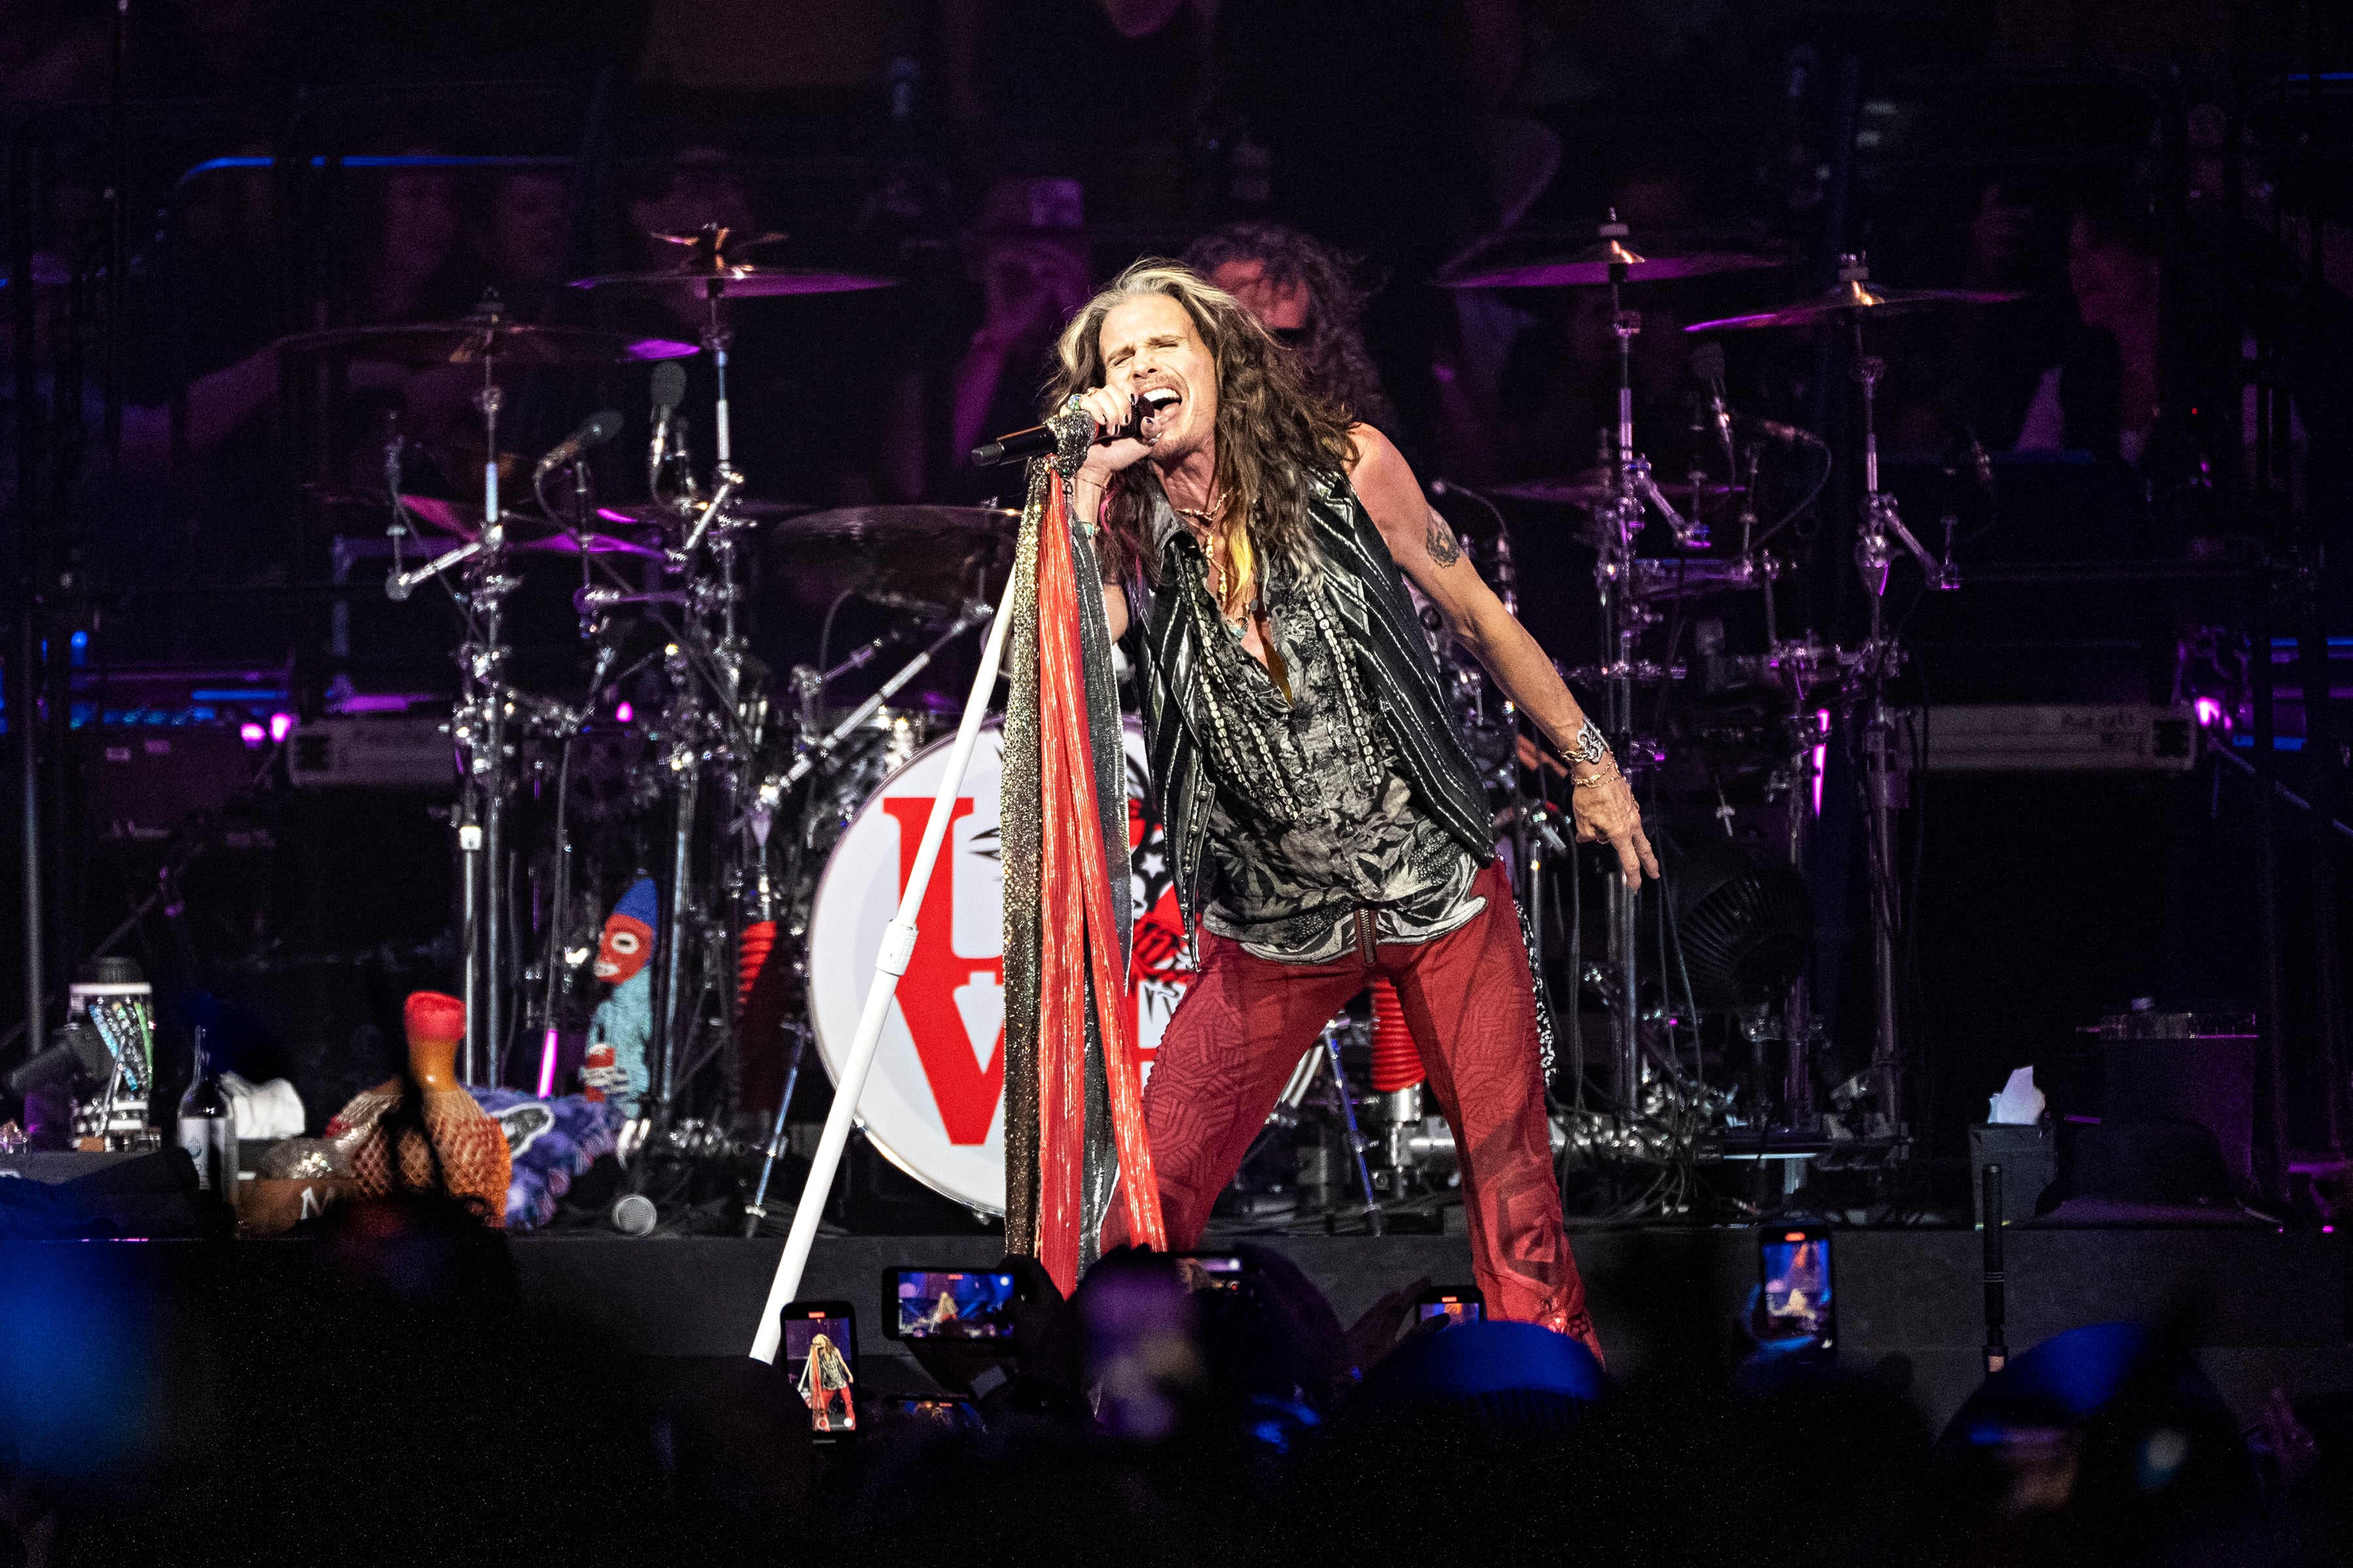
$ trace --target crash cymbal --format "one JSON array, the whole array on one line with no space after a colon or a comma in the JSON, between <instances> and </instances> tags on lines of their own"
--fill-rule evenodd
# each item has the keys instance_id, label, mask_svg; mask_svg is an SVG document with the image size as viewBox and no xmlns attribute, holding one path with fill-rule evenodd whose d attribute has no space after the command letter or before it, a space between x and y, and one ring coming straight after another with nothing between
<instances>
[{"instance_id":1,"label":"crash cymbal","mask_svg":"<svg viewBox=\"0 0 2353 1568\"><path fill-rule=\"evenodd\" d=\"M891 288L902 281L896 278L810 268L724 263L715 267L690 264L669 269L600 274L571 280L570 288L638 293L688 293L701 295L715 290L732 299L829 294Z\"/></svg>"},{"instance_id":2,"label":"crash cymbal","mask_svg":"<svg viewBox=\"0 0 2353 1568\"><path fill-rule=\"evenodd\" d=\"M1493 487L1489 494L1522 500L1576 507L1590 510L1615 495L1615 478L1608 469L1594 468L1567 475ZM1702 500L1712 500L1739 493L1739 487L1709 480L1697 488ZM1694 492L1692 484L1673 482L1653 476L1654 480L1672 501L1688 498Z\"/></svg>"},{"instance_id":3,"label":"crash cymbal","mask_svg":"<svg viewBox=\"0 0 2353 1568\"><path fill-rule=\"evenodd\" d=\"M801 515L786 521L773 531L780 541L821 540L906 543L933 540L956 541L1010 538L1018 526L1020 513L1008 509L934 505L881 505L841 508Z\"/></svg>"},{"instance_id":4,"label":"crash cymbal","mask_svg":"<svg viewBox=\"0 0 2353 1568\"><path fill-rule=\"evenodd\" d=\"M1786 258L1754 252L1723 251L1643 256L1628 249L1620 240L1612 238L1574 255L1519 264L1439 280L1441 287L1457 289L1576 287L1609 284L1613 266L1625 268L1621 280L1630 283L1663 282L1740 270L1772 268L1787 265Z\"/></svg>"},{"instance_id":5,"label":"crash cymbal","mask_svg":"<svg viewBox=\"0 0 2353 1568\"><path fill-rule=\"evenodd\" d=\"M1957 289L1901 289L1875 287L1859 258L1850 257L1842 259L1838 285L1824 293L1768 311L1703 321L1684 328L1691 334L1708 331L1811 326L1825 321L1904 314L1969 305L1986 305L2008 302L2023 297L2021 292Z\"/></svg>"},{"instance_id":6,"label":"crash cymbal","mask_svg":"<svg viewBox=\"0 0 2353 1568\"><path fill-rule=\"evenodd\" d=\"M1569 287L1668 281L1739 270L1769 268L1786 265L1786 258L1752 250L1707 247L1651 249L1646 254L1631 247L1630 230L1613 210L1599 227L1596 244L1567 256L1497 268L1439 279L1440 286L1457 289Z\"/></svg>"},{"instance_id":7,"label":"crash cymbal","mask_svg":"<svg viewBox=\"0 0 2353 1568\"><path fill-rule=\"evenodd\" d=\"M694 344L661 339L631 340L622 334L585 328L533 326L494 317L448 322L401 324L336 329L280 338L275 345L282 353L334 355L420 367L442 364L472 364L492 360L512 365L593 365L681 358L698 352Z\"/></svg>"}]
</instances>

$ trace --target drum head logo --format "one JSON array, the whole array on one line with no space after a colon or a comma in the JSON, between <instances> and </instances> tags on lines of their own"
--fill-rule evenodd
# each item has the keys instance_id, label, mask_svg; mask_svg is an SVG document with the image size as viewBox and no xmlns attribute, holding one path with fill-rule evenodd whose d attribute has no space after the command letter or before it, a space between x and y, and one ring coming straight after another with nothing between
<instances>
[{"instance_id":1,"label":"drum head logo","mask_svg":"<svg viewBox=\"0 0 2353 1568\"><path fill-rule=\"evenodd\" d=\"M859 1114L870 1138L893 1162L944 1194L989 1212L1003 1212L1004 1026L1001 872L997 807L1001 742L994 727L984 732L954 808L948 837L918 912L918 941L899 985ZM860 808L828 859L810 923L810 1001L820 1052L836 1079L861 1011L883 931L904 891L947 760L944 740L914 759ZM1142 740L1132 727L1126 735L1131 891L1137 911L1125 1023L1145 1066L1191 976L1159 831L1145 821Z\"/></svg>"}]
</instances>

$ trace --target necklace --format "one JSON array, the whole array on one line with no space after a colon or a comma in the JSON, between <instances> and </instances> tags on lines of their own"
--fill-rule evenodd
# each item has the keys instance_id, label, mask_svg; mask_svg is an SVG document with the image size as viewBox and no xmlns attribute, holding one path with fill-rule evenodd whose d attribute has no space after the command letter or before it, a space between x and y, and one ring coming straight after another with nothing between
<instances>
[{"instance_id":1,"label":"necklace","mask_svg":"<svg viewBox=\"0 0 2353 1568\"><path fill-rule=\"evenodd\" d=\"M1230 623L1240 620L1248 607L1235 604L1234 587L1246 585L1229 583L1234 574L1231 564L1234 552L1229 535L1221 538L1217 528L1227 508L1227 498L1222 492L1213 493L1206 509L1177 507L1171 503L1173 510L1200 533L1210 573L1209 588L1224 619Z\"/></svg>"}]
</instances>

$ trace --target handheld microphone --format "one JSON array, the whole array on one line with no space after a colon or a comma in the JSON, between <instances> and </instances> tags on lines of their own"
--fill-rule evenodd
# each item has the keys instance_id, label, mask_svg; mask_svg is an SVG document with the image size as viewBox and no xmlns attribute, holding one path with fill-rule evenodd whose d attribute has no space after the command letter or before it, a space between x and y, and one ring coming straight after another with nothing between
<instances>
[{"instance_id":1,"label":"handheld microphone","mask_svg":"<svg viewBox=\"0 0 2353 1568\"><path fill-rule=\"evenodd\" d=\"M1725 355L1720 343L1704 341L1689 355L1688 366L1706 389L1706 407L1709 420L1730 469L1736 470L1732 431L1732 417L1725 400Z\"/></svg>"},{"instance_id":2,"label":"handheld microphone","mask_svg":"<svg viewBox=\"0 0 2353 1568\"><path fill-rule=\"evenodd\" d=\"M684 370L675 361L665 361L657 365L652 374L650 385L653 417L653 434L649 462L651 469L658 475L667 457L672 419L685 391L686 378Z\"/></svg>"},{"instance_id":3,"label":"handheld microphone","mask_svg":"<svg viewBox=\"0 0 2353 1568\"><path fill-rule=\"evenodd\" d=\"M534 475L535 479L543 477L557 467L574 461L584 453L611 438L620 428L624 419L618 412L607 409L593 414L565 439L549 451L538 463Z\"/></svg>"},{"instance_id":4,"label":"handheld microphone","mask_svg":"<svg viewBox=\"0 0 2353 1568\"><path fill-rule=\"evenodd\" d=\"M1092 444L1107 445L1123 438L1142 439L1142 422L1150 409L1149 393L1134 401L1127 426L1109 431L1087 416L1060 415L1041 425L1008 434L972 448L968 458L976 468L1001 466L1054 453L1060 447L1062 421L1075 417L1086 417Z\"/></svg>"}]
</instances>

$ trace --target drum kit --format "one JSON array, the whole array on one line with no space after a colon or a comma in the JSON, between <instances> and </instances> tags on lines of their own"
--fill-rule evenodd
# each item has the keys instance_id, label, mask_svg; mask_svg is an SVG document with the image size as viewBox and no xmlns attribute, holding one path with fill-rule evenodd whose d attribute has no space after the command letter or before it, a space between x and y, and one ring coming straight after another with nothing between
<instances>
[{"instance_id":1,"label":"drum kit","mask_svg":"<svg viewBox=\"0 0 2353 1568\"><path fill-rule=\"evenodd\" d=\"M1785 1193L1798 1187L1805 1161L1832 1153L1891 1163L1908 1152L1898 1010L1900 907L1894 815L1905 803L1904 759L1888 684L1905 662L1884 610L1894 558L1910 556L1929 591L1957 587L1948 516L1941 554L1926 548L1881 484L1875 408L1885 362L1866 351L1865 330L1884 317L2006 302L2012 293L1879 288L1859 256L1841 256L1834 288L1767 311L1699 321L1683 330L1702 339L1691 363L1709 391L1694 426L1712 433L1723 471L1674 487L1656 481L1636 439L1631 352L1642 318L1624 306L1626 289L1782 264L1772 257L1732 250L1645 257L1612 214L1595 247L1570 257L1445 279L1454 289L1607 287L1618 353L1617 417L1601 468L1497 492L1525 502L1577 509L1588 516L1602 631L1600 661L1563 673L1599 701L1601 726L1652 809L1715 822L1685 832L1669 821L1664 886L1637 894L1607 877L1603 961L1578 975L1609 1013L1606 1111L1587 1112L1583 1050L1575 1048L1572 1145L1670 1163L1694 1155L1782 1163ZM1735 414L1725 405L1720 331L1822 329L1839 335L1860 394L1861 510L1853 554L1869 602L1864 638L1853 647L1780 632L1775 583L1803 563L1767 552L1765 543L1808 508L1828 477L1831 446L1812 432ZM1804 879L1835 714L1848 720L1861 776L1872 917L1873 1047L1868 1065L1817 1107L1814 1058L1826 1033L1807 993L1812 931ZM1805 498L1782 521L1759 533L1754 502L1767 448L1811 453L1820 468ZM1678 716L1669 696L1694 689L1761 698L1765 721L1724 726L1689 702L1672 736L1659 728ZM1722 620L1694 616L1736 594L1758 596L1763 647L1745 656L1725 651ZM1753 1047L1746 1087L1707 1083L1704 1046ZM1713 538L1706 509L1736 501L1737 540ZM1735 811L1726 779L1756 780L1750 812ZM1636 694L1659 691L1649 728L1637 725ZM1702 670L1684 661L1677 638L1691 626ZM1664 553L1637 552L1644 535L1671 542ZM1524 898L1542 909L1543 890L1524 880ZM1745 843L1733 836L1740 816L1753 827ZM1651 634L1669 627L1662 652Z\"/></svg>"},{"instance_id":2,"label":"drum kit","mask_svg":"<svg viewBox=\"0 0 2353 1568\"><path fill-rule=\"evenodd\" d=\"M955 642L985 626L1010 561L1018 516L998 508L891 505L815 510L753 499L734 456L727 380L733 300L877 289L895 279L765 266L746 258L758 245L716 226L676 236L676 268L579 279L576 289L702 306L698 343L512 321L491 297L462 321L313 332L280 345L294 355L475 368L483 461L479 503L404 494L396 447L385 465L393 599L438 585L461 612L460 688L452 713L469 1082L501 1081L521 1045L546 1094L596 945L579 916L571 788L580 743L625 733L636 862L663 887L647 1096L628 1142L635 1170L762 1155L744 1229L758 1228L806 1047L835 1075L945 760L951 718L900 699ZM1609 879L1604 961L1578 976L1610 1010L1609 1110L1590 1110L1571 1023L1576 1108L1556 1122L1556 1149L1650 1149L1656 1127L1820 1136L1807 1056L1820 1037L1787 933L1751 928L1793 905L1785 884L1803 859L1831 708L1855 714L1870 809L1881 1001L1862 1133L1897 1142L1893 811L1903 802L1894 720L1883 688L1904 658L1881 609L1894 556L1913 556L1932 587L1954 586L1951 560L1926 550L1880 488L1872 421L1863 421L1863 510L1855 560L1872 594L1869 636L1854 649L1778 634L1773 588L1792 562L1768 552L1753 509L1762 440L1739 450L1737 416L1720 415L1724 475L1659 480L1635 441L1630 353L1642 324L1622 290L1778 263L1739 251L1641 256L1614 217L1588 252L1446 281L1451 288L1609 288L1619 370L1616 426L1601 468L1498 493L1585 514L1605 633L1601 660L1572 671L1630 773L1664 778L1677 747L1637 724L1636 692L1689 681L1676 640L1690 605L1731 594L1761 595L1769 635L1758 654L1700 653L1778 701L1764 789L1785 807L1778 869L1741 860L1700 894L1630 894ZM1004 1212L1001 905L994 729L984 732L858 1117L874 1148L921 1183L982 1215ZM1245 1210L1352 1224L1441 1199L1456 1179L1451 1141L1409 1082L1363 1089L1348 1062L1381 1055L1379 998L1335 1022L1284 1092ZM596 415L537 465L529 511L510 510L498 456L502 372L649 364L654 414L645 502L599 503L586 455L619 429L618 415ZM1165 850L1146 807L1144 749L1132 721L1127 738L1134 937L1128 1021L1146 1065L1190 977ZM1527 788L1529 753L1474 666L1449 656L1460 717L1506 812L1525 907L1547 908L1547 866L1567 859L1564 814ZM890 630L837 660L774 680L749 650L743 614L755 532L762 563L809 603L861 599L890 612ZM589 676L585 702L524 692L515 686L502 610L531 563L566 557ZM1875 317L2004 297L1877 289L1852 258L1831 294L1689 331L1830 325L1852 335L1866 415L1883 367L1859 352ZM1686 1062L1675 1034L1704 1006L1723 1008L1751 1042L1788 1042L1780 1085L1736 1099ZM712 374L712 464L697 469L679 362L699 354ZM732 1121L747 1068L783 1061L781 1091L766 1134ZM1643 953L1646 900L1678 930L1675 983ZM1493 567L1510 602L1510 531L1501 530ZM1715 539L1727 507L1737 507L1737 541ZM861 670L862 701L837 695ZM515 827L526 796L531 843Z\"/></svg>"}]
</instances>

